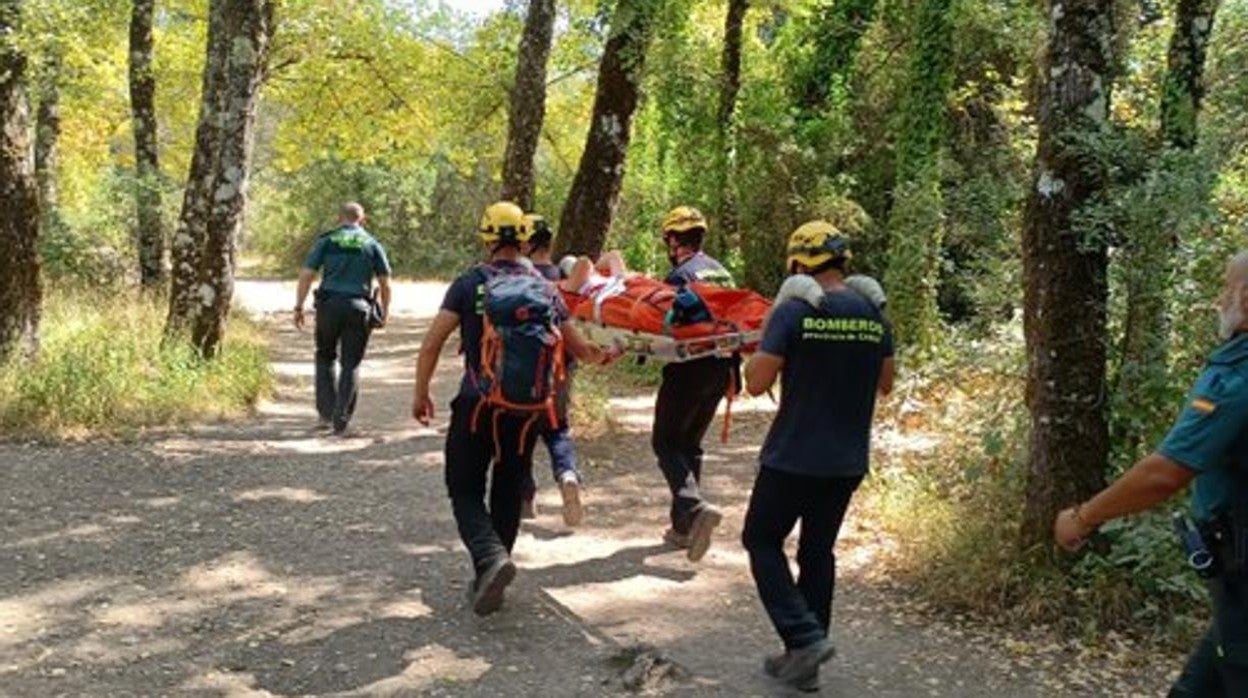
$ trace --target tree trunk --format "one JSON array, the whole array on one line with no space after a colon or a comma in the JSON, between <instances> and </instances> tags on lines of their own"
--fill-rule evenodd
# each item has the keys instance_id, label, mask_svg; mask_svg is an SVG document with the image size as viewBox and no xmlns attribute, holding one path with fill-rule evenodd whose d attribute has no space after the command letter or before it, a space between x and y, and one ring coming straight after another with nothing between
<instances>
[{"instance_id":1,"label":"tree trunk","mask_svg":"<svg viewBox=\"0 0 1248 698\"><path fill-rule=\"evenodd\" d=\"M532 211L535 191L534 160L543 125L545 113L547 65L551 48L556 10L555 0L531 0L521 41L511 97L508 138L503 170L502 199L514 202L526 211Z\"/></svg>"},{"instance_id":2,"label":"tree trunk","mask_svg":"<svg viewBox=\"0 0 1248 698\"><path fill-rule=\"evenodd\" d=\"M939 261L944 229L943 200L940 187L941 153L948 136L947 101L953 82L953 39L952 0L922 0L915 19L906 91L902 96L897 168L893 207L890 215L888 269L889 306L898 341L915 349L922 355L931 350L935 342L939 318L937 304Z\"/></svg>"},{"instance_id":3,"label":"tree trunk","mask_svg":"<svg viewBox=\"0 0 1248 698\"><path fill-rule=\"evenodd\" d=\"M647 47L662 0L619 0L612 22L612 29L600 63L597 87L587 142L560 221L560 254L572 253L596 256L602 251L617 206L631 132L631 122L639 100L639 90Z\"/></svg>"},{"instance_id":4,"label":"tree trunk","mask_svg":"<svg viewBox=\"0 0 1248 698\"><path fill-rule=\"evenodd\" d=\"M741 85L742 42L744 20L749 8L749 0L728 0L724 43L721 64L721 87L717 122L720 164L718 168L720 197L719 222L720 237L725 243L722 251L738 251L740 247L737 207L738 201L736 186L736 130L735 113Z\"/></svg>"},{"instance_id":5,"label":"tree trunk","mask_svg":"<svg viewBox=\"0 0 1248 698\"><path fill-rule=\"evenodd\" d=\"M0 0L0 49L0 202L0 246L5 251L0 256L0 361L7 359L16 351L32 357L37 351L41 296L40 263L38 252L38 239L40 216L39 199L29 132L29 110L25 84L27 64L25 57L10 39L16 32L22 9L21 0Z\"/></svg>"},{"instance_id":6,"label":"tree trunk","mask_svg":"<svg viewBox=\"0 0 1248 698\"><path fill-rule=\"evenodd\" d=\"M1161 104L1161 125L1163 140L1167 146L1191 150L1197 144L1197 122L1205 89L1203 78L1206 56L1219 0L1179 0L1173 33L1169 45L1167 68Z\"/></svg>"},{"instance_id":7,"label":"tree trunk","mask_svg":"<svg viewBox=\"0 0 1248 698\"><path fill-rule=\"evenodd\" d=\"M59 86L62 63L59 47L54 46L49 48L50 53L46 60L39 90L39 99L36 115L35 140L35 171L42 213L46 222L52 223L59 203L57 172L59 157L59 140L61 133L60 102Z\"/></svg>"},{"instance_id":8,"label":"tree trunk","mask_svg":"<svg viewBox=\"0 0 1248 698\"><path fill-rule=\"evenodd\" d=\"M141 284L146 288L160 287L165 279L164 256L164 238L155 103L156 82L152 70L153 48L152 28L155 0L133 0L129 42L129 82L135 149L135 184L137 235Z\"/></svg>"},{"instance_id":9,"label":"tree trunk","mask_svg":"<svg viewBox=\"0 0 1248 698\"><path fill-rule=\"evenodd\" d=\"M245 206L253 137L255 107L273 29L273 0L213 0L210 8L209 33L202 102L196 144L178 232L174 243L175 267L168 331L178 334L189 328L192 343L204 357L213 357L219 348L232 299L237 236Z\"/></svg>"},{"instance_id":10,"label":"tree trunk","mask_svg":"<svg viewBox=\"0 0 1248 698\"><path fill-rule=\"evenodd\" d=\"M1143 184L1162 183L1154 194L1169 203L1166 216L1139 221L1131 230L1124 259L1127 297L1120 374L1117 378L1120 402L1133 405L1157 405L1169 386L1168 349L1171 335L1170 302L1175 280L1174 254L1180 238L1199 224L1201 208L1206 205L1214 179L1201 170L1192 153L1197 144L1199 113L1204 92L1203 77L1206 53L1219 0L1179 0L1169 47L1167 72L1162 85L1160 139L1163 150L1156 154L1155 172L1159 175ZM1137 420L1117 427L1133 453L1146 440Z\"/></svg>"},{"instance_id":11,"label":"tree trunk","mask_svg":"<svg viewBox=\"0 0 1248 698\"><path fill-rule=\"evenodd\" d=\"M1023 241L1025 293L1024 321L1028 359L1027 397L1031 420L1029 467L1021 540L1025 547L1050 547L1052 519L1061 508L1083 500L1103 486L1108 448L1105 407L1106 359L1107 248L1105 232L1078 221L1079 210L1102 192L1107 182L1086 142L1097 139L1107 127L1112 86L1113 0L1050 0L1050 33L1042 70L1038 115L1038 143L1034 178L1024 212Z\"/></svg>"},{"instance_id":12,"label":"tree trunk","mask_svg":"<svg viewBox=\"0 0 1248 698\"><path fill-rule=\"evenodd\" d=\"M849 76L854 67L862 39L875 13L877 0L821 0L805 33L805 43L815 48L808 64L798 67L792 87L794 95L806 118L815 118L833 95L846 88Z\"/></svg>"}]
</instances>

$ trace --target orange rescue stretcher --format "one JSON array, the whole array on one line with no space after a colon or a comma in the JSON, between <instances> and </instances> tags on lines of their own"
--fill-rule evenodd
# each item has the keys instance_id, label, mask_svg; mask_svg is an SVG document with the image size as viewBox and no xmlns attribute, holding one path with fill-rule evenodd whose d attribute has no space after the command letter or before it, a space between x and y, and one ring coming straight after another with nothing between
<instances>
[{"instance_id":1,"label":"orange rescue stretcher","mask_svg":"<svg viewBox=\"0 0 1248 698\"><path fill-rule=\"evenodd\" d=\"M702 301L712 319L693 323L672 322L671 313L678 290L660 281L640 276L613 280L603 289L589 296L567 292L562 292L575 324L588 341L601 346L666 362L684 362L703 358L754 352L761 340L763 321L771 304L768 299L752 291L727 288L708 284L693 283L688 286Z\"/></svg>"}]
</instances>

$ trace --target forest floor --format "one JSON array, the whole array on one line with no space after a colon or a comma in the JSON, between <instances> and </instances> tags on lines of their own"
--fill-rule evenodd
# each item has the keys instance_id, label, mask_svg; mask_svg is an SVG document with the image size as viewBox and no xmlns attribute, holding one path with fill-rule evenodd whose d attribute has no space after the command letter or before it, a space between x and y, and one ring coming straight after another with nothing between
<instances>
[{"instance_id":1,"label":"forest floor","mask_svg":"<svg viewBox=\"0 0 1248 698\"><path fill-rule=\"evenodd\" d=\"M587 521L574 531L563 527L544 455L538 457L541 514L523 527L515 555L521 571L502 612L482 620L464 608L469 567L450 515L442 480L444 408L432 428L420 428L409 416L414 355L444 288L431 283L399 286L393 326L376 335L365 367L357 436L338 440L313 433L311 336L289 327L290 285L249 281L238 288L244 306L271 317L279 392L251 420L148 435L126 443L0 444L0 696L400 696L404 695L591 696L644 692L686 696L784 696L760 671L761 658L779 647L753 589L739 535L759 441L770 417L767 403L742 404L730 444L709 440L706 490L728 513L709 555L696 566L661 544L668 496L648 448L650 395L622 390L611 396L615 427L579 443L586 480ZM859 501L838 548L840 578L833 621L839 656L824 669L825 696L1157 696L1163 693L1179 659L1139 654L1109 638L1096 653L1054 639L1042 629L1020 634L930 610L896 585L881 584L869 573L880 540L864 522ZM460 361L449 347L436 386L440 408L448 403Z\"/></svg>"}]
</instances>

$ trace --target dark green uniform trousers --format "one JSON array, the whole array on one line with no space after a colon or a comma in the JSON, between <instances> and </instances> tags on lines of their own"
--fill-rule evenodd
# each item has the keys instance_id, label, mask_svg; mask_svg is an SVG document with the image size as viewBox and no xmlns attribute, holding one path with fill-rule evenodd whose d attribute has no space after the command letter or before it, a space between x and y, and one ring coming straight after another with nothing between
<instances>
[{"instance_id":1,"label":"dark green uniform trousers","mask_svg":"<svg viewBox=\"0 0 1248 698\"><path fill-rule=\"evenodd\" d=\"M1214 617L1212 624L1189 658L1181 675L1169 693L1169 698L1248 698L1248 573L1241 572L1233 575L1224 575L1209 581L1209 586L1213 603Z\"/></svg>"}]
</instances>

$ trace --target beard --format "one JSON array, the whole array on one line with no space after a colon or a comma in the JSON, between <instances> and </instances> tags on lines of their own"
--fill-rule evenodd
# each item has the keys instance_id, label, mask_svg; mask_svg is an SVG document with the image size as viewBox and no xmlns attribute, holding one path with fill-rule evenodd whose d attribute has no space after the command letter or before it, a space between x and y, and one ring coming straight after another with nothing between
<instances>
[{"instance_id":1,"label":"beard","mask_svg":"<svg viewBox=\"0 0 1248 698\"><path fill-rule=\"evenodd\" d=\"M1244 313L1241 307L1237 306L1233 306L1229 308L1219 308L1218 312L1219 324L1219 337L1224 341L1231 339L1239 328L1244 322Z\"/></svg>"}]
</instances>

